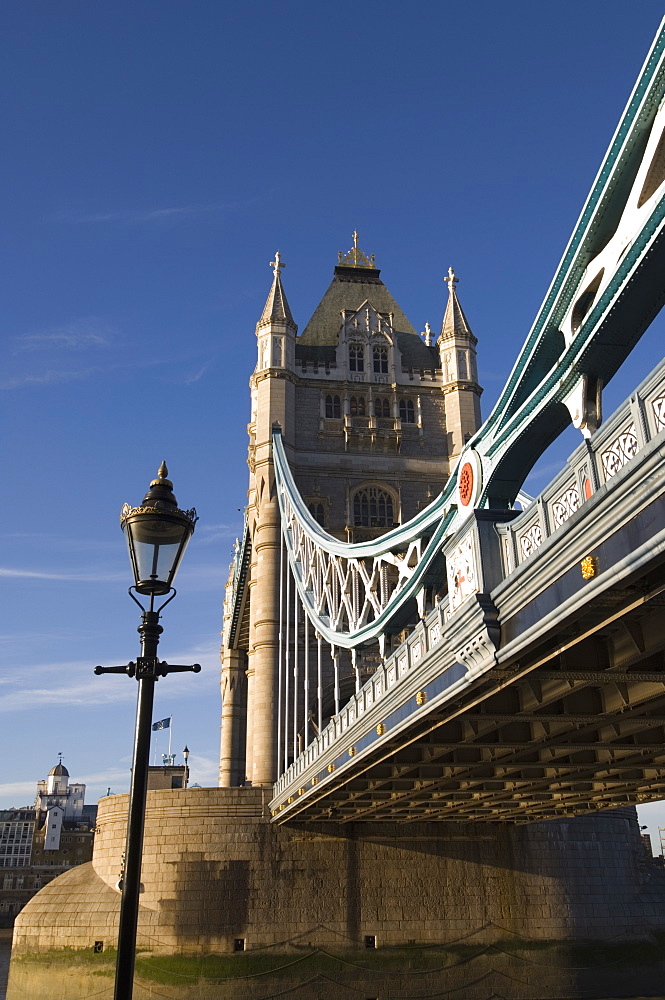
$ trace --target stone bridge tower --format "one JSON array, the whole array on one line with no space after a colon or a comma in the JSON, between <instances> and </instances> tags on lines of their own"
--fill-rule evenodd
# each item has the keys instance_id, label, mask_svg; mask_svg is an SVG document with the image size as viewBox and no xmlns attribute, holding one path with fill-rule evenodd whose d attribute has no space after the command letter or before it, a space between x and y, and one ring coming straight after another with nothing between
<instances>
[{"instance_id":1,"label":"stone bridge tower","mask_svg":"<svg viewBox=\"0 0 665 1000\"><path fill-rule=\"evenodd\" d=\"M355 232L351 251L339 256L333 279L300 337L282 283L283 264L278 252L273 263L273 283L257 327L257 366L250 380L249 481L246 534L233 565L228 597L235 582L246 594L234 618L227 598L222 655L222 724L220 785L271 785L277 775L277 660L285 598L280 595L280 522L273 474L271 437L274 425L279 425L295 480L312 515L328 532L346 542L369 540L410 519L440 492L463 445L480 426L480 387L477 379L476 342L458 300L454 272L448 271L448 301L438 339L429 329L420 336L385 286L373 257L360 250ZM341 663L341 687L354 683L350 656ZM379 654L364 656L363 671L370 672Z\"/></svg>"}]
</instances>

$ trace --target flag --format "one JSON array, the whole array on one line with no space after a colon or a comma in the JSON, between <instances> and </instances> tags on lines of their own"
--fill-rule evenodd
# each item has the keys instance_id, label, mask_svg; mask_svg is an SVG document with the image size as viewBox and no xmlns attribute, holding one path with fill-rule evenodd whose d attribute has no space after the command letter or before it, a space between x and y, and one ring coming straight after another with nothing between
<instances>
[{"instance_id":1,"label":"flag","mask_svg":"<svg viewBox=\"0 0 665 1000\"><path fill-rule=\"evenodd\" d=\"M171 717L153 723L152 728L153 731L163 730L170 727L171 721Z\"/></svg>"}]
</instances>

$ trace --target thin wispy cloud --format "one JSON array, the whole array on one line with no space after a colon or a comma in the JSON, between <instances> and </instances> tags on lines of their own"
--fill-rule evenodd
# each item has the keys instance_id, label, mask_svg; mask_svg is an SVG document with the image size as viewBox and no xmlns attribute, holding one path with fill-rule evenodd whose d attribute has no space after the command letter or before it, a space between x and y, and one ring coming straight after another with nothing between
<instances>
[{"instance_id":1,"label":"thin wispy cloud","mask_svg":"<svg viewBox=\"0 0 665 1000\"><path fill-rule=\"evenodd\" d=\"M189 760L190 776L190 784L194 783L199 784L205 787L217 786L219 773L219 761L214 760L201 755L192 753Z\"/></svg>"},{"instance_id":2,"label":"thin wispy cloud","mask_svg":"<svg viewBox=\"0 0 665 1000\"><path fill-rule=\"evenodd\" d=\"M35 798L36 786L36 781L31 782L8 782L0 783L0 796L13 797L16 807L31 805Z\"/></svg>"},{"instance_id":3,"label":"thin wispy cloud","mask_svg":"<svg viewBox=\"0 0 665 1000\"><path fill-rule=\"evenodd\" d=\"M0 714L39 710L46 707L74 708L78 709L102 705L123 704L133 704L137 698L134 684L113 682L115 678L91 676L90 680L77 685L71 683L60 686L28 687L3 692L3 696L0 700ZM200 697L203 690L217 689L219 671L208 669L199 675L187 674L174 674L169 687L170 693L180 699L184 697ZM200 662L201 658L195 659L190 656L181 662ZM92 668L89 663L86 668L92 673ZM175 657L169 657L169 662L175 661Z\"/></svg>"},{"instance_id":4,"label":"thin wispy cloud","mask_svg":"<svg viewBox=\"0 0 665 1000\"><path fill-rule=\"evenodd\" d=\"M525 482L525 486L532 481L538 482L544 479L548 481L562 469L565 463L565 459L559 462L552 462L536 466L529 474Z\"/></svg>"},{"instance_id":5,"label":"thin wispy cloud","mask_svg":"<svg viewBox=\"0 0 665 1000\"><path fill-rule=\"evenodd\" d=\"M60 687L35 687L6 692L0 700L0 713L16 712L27 710L31 711L48 706L75 707L79 708L84 706L103 705L126 702L133 703L136 698L136 692L132 684L104 684L101 678L92 677L90 681L79 685L67 684Z\"/></svg>"},{"instance_id":6,"label":"thin wispy cloud","mask_svg":"<svg viewBox=\"0 0 665 1000\"><path fill-rule=\"evenodd\" d=\"M109 224L130 225L155 224L188 220L238 210L260 199L258 197L234 202L218 202L159 207L143 209L122 209L94 212L63 212L56 215L54 221L75 224Z\"/></svg>"},{"instance_id":7,"label":"thin wispy cloud","mask_svg":"<svg viewBox=\"0 0 665 1000\"><path fill-rule=\"evenodd\" d=\"M41 372L28 372L0 381L0 389L8 390L31 385L53 385L88 378L105 370L100 367L87 367L75 369L51 369Z\"/></svg>"},{"instance_id":8,"label":"thin wispy cloud","mask_svg":"<svg viewBox=\"0 0 665 1000\"><path fill-rule=\"evenodd\" d=\"M58 350L81 350L93 348L108 347L116 333L112 327L95 317L87 317L41 331L22 335L15 339L15 353L26 351L45 351L50 348Z\"/></svg>"},{"instance_id":9,"label":"thin wispy cloud","mask_svg":"<svg viewBox=\"0 0 665 1000\"><path fill-rule=\"evenodd\" d=\"M197 370L184 378L184 384L189 385L193 384L200 380L206 372L210 369L212 362L208 361Z\"/></svg>"},{"instance_id":10,"label":"thin wispy cloud","mask_svg":"<svg viewBox=\"0 0 665 1000\"><path fill-rule=\"evenodd\" d=\"M41 372L28 371L4 380L0 382L0 390L9 390L34 385L50 385L85 379L100 375L108 376L111 372L126 371L157 367L175 363L175 359L160 358L156 359L137 360L109 365L99 365L64 369L50 368Z\"/></svg>"},{"instance_id":11,"label":"thin wispy cloud","mask_svg":"<svg viewBox=\"0 0 665 1000\"><path fill-rule=\"evenodd\" d=\"M242 532L242 525L239 521L236 525L230 525L226 523L214 524L205 524L197 526L197 542L204 544L208 544L221 540L235 540Z\"/></svg>"},{"instance_id":12,"label":"thin wispy cloud","mask_svg":"<svg viewBox=\"0 0 665 1000\"><path fill-rule=\"evenodd\" d=\"M26 570L14 567L0 567L0 578L12 578L17 579L22 578L52 581L91 582L114 582L124 580L126 575L119 572L115 573L100 573L80 572L58 573L36 570Z\"/></svg>"}]
</instances>

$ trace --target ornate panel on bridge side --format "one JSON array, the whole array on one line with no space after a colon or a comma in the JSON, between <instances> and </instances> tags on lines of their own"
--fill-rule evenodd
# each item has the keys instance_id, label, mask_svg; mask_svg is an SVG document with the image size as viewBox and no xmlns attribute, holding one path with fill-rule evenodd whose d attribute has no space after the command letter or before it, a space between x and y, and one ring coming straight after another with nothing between
<instances>
[{"instance_id":1,"label":"ornate panel on bridge side","mask_svg":"<svg viewBox=\"0 0 665 1000\"><path fill-rule=\"evenodd\" d=\"M606 481L612 478L638 453L638 439L635 424L631 422L628 426L624 427L621 431L605 450L601 452L601 458L604 475Z\"/></svg>"},{"instance_id":2,"label":"ornate panel on bridge side","mask_svg":"<svg viewBox=\"0 0 665 1000\"><path fill-rule=\"evenodd\" d=\"M665 395L661 395L651 401L652 409L657 431L665 430Z\"/></svg>"},{"instance_id":3,"label":"ornate panel on bridge side","mask_svg":"<svg viewBox=\"0 0 665 1000\"><path fill-rule=\"evenodd\" d=\"M466 599L480 590L480 578L476 548L476 531L470 530L451 548L446 550L446 558L450 614L455 613Z\"/></svg>"}]
</instances>

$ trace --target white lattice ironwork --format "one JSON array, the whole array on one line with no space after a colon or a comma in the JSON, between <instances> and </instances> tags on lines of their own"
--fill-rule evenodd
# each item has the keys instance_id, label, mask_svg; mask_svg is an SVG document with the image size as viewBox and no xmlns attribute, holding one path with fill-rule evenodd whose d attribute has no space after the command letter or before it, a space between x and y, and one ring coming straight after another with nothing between
<instances>
[{"instance_id":1,"label":"white lattice ironwork","mask_svg":"<svg viewBox=\"0 0 665 1000\"><path fill-rule=\"evenodd\" d=\"M660 431L665 430L665 395L662 395L652 401L652 406L657 430Z\"/></svg>"},{"instance_id":2,"label":"white lattice ironwork","mask_svg":"<svg viewBox=\"0 0 665 1000\"><path fill-rule=\"evenodd\" d=\"M543 540L542 529L539 523L534 523L520 538L520 544L523 558L527 558L541 545Z\"/></svg>"},{"instance_id":3,"label":"white lattice ironwork","mask_svg":"<svg viewBox=\"0 0 665 1000\"><path fill-rule=\"evenodd\" d=\"M552 502L552 515L556 526L560 526L571 517L574 512L580 508L581 500L579 490L574 486L566 489Z\"/></svg>"},{"instance_id":4,"label":"white lattice ironwork","mask_svg":"<svg viewBox=\"0 0 665 1000\"><path fill-rule=\"evenodd\" d=\"M304 608L319 633L330 645L352 648L382 637L386 624L407 601L415 600L422 612L424 608L424 579L427 568L440 551L453 511L446 511L441 496L406 527L394 529L375 541L352 544L342 543L327 534L311 515L300 495L290 473L279 433L274 433L274 457L282 522L291 570Z\"/></svg>"},{"instance_id":5,"label":"white lattice ironwork","mask_svg":"<svg viewBox=\"0 0 665 1000\"><path fill-rule=\"evenodd\" d=\"M638 442L635 425L631 422L614 440L607 449L600 453L606 480L616 475L624 466L627 462L634 458L638 450Z\"/></svg>"}]
</instances>

